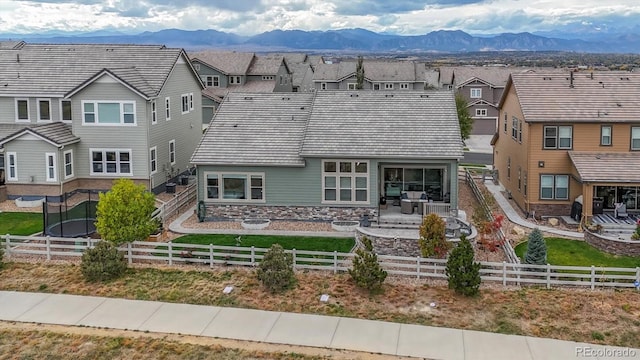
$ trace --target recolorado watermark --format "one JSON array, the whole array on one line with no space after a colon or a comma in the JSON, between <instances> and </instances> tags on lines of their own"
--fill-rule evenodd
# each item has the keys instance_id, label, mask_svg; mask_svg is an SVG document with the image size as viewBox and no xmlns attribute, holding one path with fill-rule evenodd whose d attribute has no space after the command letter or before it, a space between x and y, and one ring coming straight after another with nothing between
<instances>
[{"instance_id":1,"label":"recolorado watermark","mask_svg":"<svg viewBox=\"0 0 640 360\"><path fill-rule=\"evenodd\" d=\"M626 358L632 358L637 356L637 350L629 348L617 348L599 347L595 348L593 347L585 346L583 347L576 347L575 350L576 357L589 358L598 358L602 357L623 359Z\"/></svg>"}]
</instances>

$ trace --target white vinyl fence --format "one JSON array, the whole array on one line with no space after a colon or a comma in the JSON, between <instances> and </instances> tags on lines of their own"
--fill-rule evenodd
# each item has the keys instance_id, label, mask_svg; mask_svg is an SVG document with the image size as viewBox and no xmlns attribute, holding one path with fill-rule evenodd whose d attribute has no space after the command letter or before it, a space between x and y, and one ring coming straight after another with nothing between
<instances>
[{"instance_id":1,"label":"white vinyl fence","mask_svg":"<svg viewBox=\"0 0 640 360\"><path fill-rule=\"evenodd\" d=\"M547 288L565 286L622 288L638 288L640 283L640 268L622 268L534 265L509 263L481 262L481 276L483 281L499 282L505 285L541 285ZM218 265L256 266L268 249L263 248L150 242L132 242L119 248L129 263L152 263L173 265L184 264L199 264L213 268ZM35 257L51 259L79 258L86 249L93 246L100 240L84 238L64 238L19 236L3 235L1 244L5 251L5 257ZM420 279L446 279L445 267L446 260L379 255L378 259L385 270L391 275L408 276ZM345 272L350 268L355 254L349 253L286 250L293 255L294 268L298 270L306 269L330 271L334 273Z\"/></svg>"}]
</instances>

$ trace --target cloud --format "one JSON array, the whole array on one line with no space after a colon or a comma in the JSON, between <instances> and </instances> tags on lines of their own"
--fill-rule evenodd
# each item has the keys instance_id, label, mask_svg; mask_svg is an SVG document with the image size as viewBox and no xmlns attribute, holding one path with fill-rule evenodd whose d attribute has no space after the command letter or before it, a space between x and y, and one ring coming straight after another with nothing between
<instances>
[{"instance_id":1,"label":"cloud","mask_svg":"<svg viewBox=\"0 0 640 360\"><path fill-rule=\"evenodd\" d=\"M477 3L481 3L485 0L397 0L393 1L385 0L353 0L349 1L339 0L331 0L335 5L335 10L337 14L346 15L378 15L404 13L414 11L423 10L427 7L452 7Z\"/></svg>"},{"instance_id":2,"label":"cloud","mask_svg":"<svg viewBox=\"0 0 640 360\"><path fill-rule=\"evenodd\" d=\"M392 25L398 20L398 16L391 14L387 14L378 17L377 24L381 25L382 26L388 26Z\"/></svg>"}]
</instances>

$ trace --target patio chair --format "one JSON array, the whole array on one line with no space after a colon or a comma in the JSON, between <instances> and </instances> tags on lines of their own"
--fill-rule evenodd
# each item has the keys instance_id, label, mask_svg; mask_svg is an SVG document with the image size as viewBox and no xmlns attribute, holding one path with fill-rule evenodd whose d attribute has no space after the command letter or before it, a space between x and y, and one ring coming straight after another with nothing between
<instances>
[{"instance_id":1,"label":"patio chair","mask_svg":"<svg viewBox=\"0 0 640 360\"><path fill-rule=\"evenodd\" d=\"M627 219L629 215L627 211L627 208L625 203L616 203L615 206L614 212L615 218L620 219Z\"/></svg>"},{"instance_id":2,"label":"patio chair","mask_svg":"<svg viewBox=\"0 0 640 360\"><path fill-rule=\"evenodd\" d=\"M411 200L409 199L402 199L401 202L401 213L404 214L412 214L413 212L413 204Z\"/></svg>"}]
</instances>

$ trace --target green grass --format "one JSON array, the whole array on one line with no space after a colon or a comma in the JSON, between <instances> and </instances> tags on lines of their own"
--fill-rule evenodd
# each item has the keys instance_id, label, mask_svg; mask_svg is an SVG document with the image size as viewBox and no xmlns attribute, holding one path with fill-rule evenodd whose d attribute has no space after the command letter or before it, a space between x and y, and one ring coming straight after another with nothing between
<instances>
[{"instance_id":1,"label":"green grass","mask_svg":"<svg viewBox=\"0 0 640 360\"><path fill-rule=\"evenodd\" d=\"M547 256L549 264L553 265L576 266L620 267L631 268L640 267L640 257L619 256L608 254L597 249L583 241L572 240L561 238L545 238L545 242L547 246ZM516 254L522 259L527 247L527 242L523 242L515 247Z\"/></svg>"},{"instance_id":2,"label":"green grass","mask_svg":"<svg viewBox=\"0 0 640 360\"><path fill-rule=\"evenodd\" d=\"M317 237L293 236L248 235L242 235L241 240L240 247L270 248L272 244L278 243L285 249L290 249L329 252L335 251L346 253L352 249L355 243L354 238L339 238ZM185 243L207 245L212 244L226 246L236 246L237 235L223 234L190 234L174 239L172 243Z\"/></svg>"},{"instance_id":3,"label":"green grass","mask_svg":"<svg viewBox=\"0 0 640 360\"><path fill-rule=\"evenodd\" d=\"M4 235L8 234L26 236L41 232L43 228L42 213L5 212L1 212L0 215L0 235Z\"/></svg>"}]
</instances>

